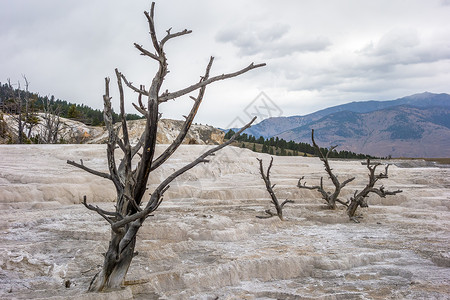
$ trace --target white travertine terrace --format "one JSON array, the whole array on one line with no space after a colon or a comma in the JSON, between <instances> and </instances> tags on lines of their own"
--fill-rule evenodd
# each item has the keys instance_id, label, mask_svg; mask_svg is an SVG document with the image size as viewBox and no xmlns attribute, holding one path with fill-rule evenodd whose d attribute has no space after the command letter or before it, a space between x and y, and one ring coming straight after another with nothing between
<instances>
[{"instance_id":1,"label":"white travertine terrace","mask_svg":"<svg viewBox=\"0 0 450 300\"><path fill-rule=\"evenodd\" d=\"M270 156L234 147L226 148L213 157L209 164L200 165L178 178L166 193L164 202L152 217L148 218L138 234L137 255L133 260L124 290L101 294L85 293L89 283L103 261L102 253L107 249L109 226L101 217L80 204L83 196L103 208L112 208L115 192L112 183L66 164L66 160L82 160L86 166L106 171L105 145L1 145L0 151L0 299L216 299L316 299L450 299L450 168L424 167L399 168L394 165L389 168L389 178L380 181L388 189L402 189L403 193L382 199L373 194L369 199L369 208L358 210L364 217L360 224L350 223L342 206L336 211L327 210L316 192L296 188L298 177L305 176L307 184L316 184L321 176L326 176L319 158L291 157L275 157L271 174L278 198L295 200L284 208L285 221L281 222L278 218L260 219L255 218L271 205L258 170L257 156L268 163ZM211 146L201 145L182 145L167 163L150 175L149 190L171 172L188 163ZM348 199L355 189L363 188L367 179L367 168L358 161L333 161L331 165L339 178L356 177L342 192L342 198ZM69 280L70 288L64 287Z\"/></svg>"}]
</instances>

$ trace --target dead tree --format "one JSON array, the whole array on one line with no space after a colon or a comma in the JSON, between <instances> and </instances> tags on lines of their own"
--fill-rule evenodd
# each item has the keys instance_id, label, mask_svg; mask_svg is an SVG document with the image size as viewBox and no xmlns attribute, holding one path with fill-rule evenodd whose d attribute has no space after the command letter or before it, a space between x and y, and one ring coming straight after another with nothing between
<instances>
[{"instance_id":1,"label":"dead tree","mask_svg":"<svg viewBox=\"0 0 450 300\"><path fill-rule=\"evenodd\" d=\"M20 87L20 82L18 82L18 87L15 91L9 78L7 79L10 92L12 93L10 97L7 102L6 110L8 114L17 124L17 144L23 144L23 116L22 111L23 105L21 92Z\"/></svg>"},{"instance_id":2,"label":"dead tree","mask_svg":"<svg viewBox=\"0 0 450 300\"><path fill-rule=\"evenodd\" d=\"M375 187L376 182L381 179L388 178L388 172L389 164L386 165L384 172L380 172L379 174L375 174L376 168L383 164L379 163L370 164L370 159L367 159L366 165L369 170L369 182L363 190L359 192L356 190L354 194L350 199L350 203L347 209L347 213L350 219L355 222L360 223L355 216L356 211L358 207L368 207L367 198L370 193L374 193L383 198L384 198L388 195L394 195L402 192L402 190L390 191L386 190L383 185L378 188Z\"/></svg>"},{"instance_id":3,"label":"dead tree","mask_svg":"<svg viewBox=\"0 0 450 300\"><path fill-rule=\"evenodd\" d=\"M4 116L2 111L0 111L0 138L6 138L8 127L6 121L4 120Z\"/></svg>"},{"instance_id":4,"label":"dead tree","mask_svg":"<svg viewBox=\"0 0 450 300\"><path fill-rule=\"evenodd\" d=\"M43 119L43 123L41 129L41 133L39 139L39 143L50 144L57 144L60 140L60 134L63 128L63 124L60 118L61 111L60 106L52 107L51 102L48 98L43 105L43 113L42 117Z\"/></svg>"},{"instance_id":5,"label":"dead tree","mask_svg":"<svg viewBox=\"0 0 450 300\"><path fill-rule=\"evenodd\" d=\"M283 211L282 213L283 208L286 203L295 203L293 202L295 201L286 199L285 201L280 204L273 190L275 186L275 184L272 185L270 179L270 170L273 164L273 157L271 157L271 162L270 160L269 166L265 174L263 167L262 159L256 158L259 162L259 166L260 172L262 178L265 183L266 188L268 192L271 197L271 201L274 206L275 206L276 212L277 213L273 213L270 209L265 210L266 216L257 216L257 218L269 218L274 216L278 216L283 222Z\"/></svg>"},{"instance_id":6,"label":"dead tree","mask_svg":"<svg viewBox=\"0 0 450 300\"><path fill-rule=\"evenodd\" d=\"M133 257L136 241L136 234L148 216L158 208L162 202L165 191L169 188L169 184L177 177L198 164L208 162L207 157L228 145L244 130L250 126L255 118L234 135L230 140L205 152L191 163L176 171L160 183L150 195L148 202L143 206L143 197L146 192L149 174L167 161L180 145L185 137L191 125L204 96L206 86L217 81L237 76L256 68L264 66L265 64L252 64L236 72L210 77L210 72L213 62L213 56L209 61L204 74L197 83L174 92L165 91L161 93L161 87L168 72L167 58L164 48L169 40L191 33L190 29L174 33L169 29L166 34L161 40L157 39L154 21L154 11L155 3L152 3L150 12L144 12L149 25L151 41L155 52L150 51L138 44L134 44L141 54L155 60L158 64L158 69L148 90L141 84L138 88L116 69L115 73L119 92L120 111L122 138L118 137L118 131L113 127L111 101L109 90L110 79L105 77L104 114L104 122L109 134L107 144L107 156L109 173L94 170L83 164L68 160L67 163L95 175L111 180L115 187L117 195L114 211L105 210L87 203L85 197L83 202L87 209L94 211L103 217L111 226L111 237L102 268L92 280L88 291L100 291L120 288L123 282ZM159 117L159 105L188 94L194 91L198 91L197 97L189 96L193 101L192 108L175 140L155 159L156 140ZM133 104L136 110L146 117L146 127L137 145L131 145L129 137L124 106L124 99L123 84L138 93L138 104ZM116 147L124 153L121 162L117 165L115 153ZM139 158L136 164L132 163L133 158L139 153ZM147 97L147 105L142 101L142 97Z\"/></svg>"},{"instance_id":7,"label":"dead tree","mask_svg":"<svg viewBox=\"0 0 450 300\"><path fill-rule=\"evenodd\" d=\"M29 95L29 82L26 76L24 74L23 77L25 85L25 90L22 92L20 82L17 83L17 89L14 89L11 83L10 79L8 79L8 89L10 93L9 97L5 103L3 103L3 108L6 114L8 114L17 124L17 138L16 142L19 144L23 144L25 140L31 137L32 128L38 124L38 119L35 114L31 112L31 105ZM24 133L27 131L27 134Z\"/></svg>"},{"instance_id":8,"label":"dead tree","mask_svg":"<svg viewBox=\"0 0 450 300\"><path fill-rule=\"evenodd\" d=\"M333 193L325 190L323 186L323 176L320 180L320 185L316 186L306 186L306 182L302 183L304 176L301 177L298 182L297 187L305 189L316 190L320 192L323 198L326 202L329 209L336 209L336 201L348 207L348 204L338 198L341 191L347 184L355 179L355 177L350 178L341 183L338 179L336 175L333 174L333 170L330 166L328 160L329 154L338 146L332 146L329 151L325 155L316 143L314 139L314 129L312 129L312 139L313 145L317 152L321 161L324 163L325 170L332 182L335 187L335 189Z\"/></svg>"}]
</instances>

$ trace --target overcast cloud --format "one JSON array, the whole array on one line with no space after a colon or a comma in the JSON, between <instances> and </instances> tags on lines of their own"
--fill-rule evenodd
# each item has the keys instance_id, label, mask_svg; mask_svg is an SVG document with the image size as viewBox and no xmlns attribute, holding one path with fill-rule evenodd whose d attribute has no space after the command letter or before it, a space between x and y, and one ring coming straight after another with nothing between
<instances>
[{"instance_id":1,"label":"overcast cloud","mask_svg":"<svg viewBox=\"0 0 450 300\"><path fill-rule=\"evenodd\" d=\"M196 121L224 127L237 117L245 118L244 109L262 91L278 105L285 116L306 114L332 105L361 100L388 100L421 92L450 93L450 0L313 0L291 1L245 0L241 1L165 0L156 2L156 26L161 40L167 28L177 31L187 28L193 30L192 34L173 40L166 45L170 72L162 89L173 91L198 81L211 55L216 57L211 75L235 71L253 62L257 63L266 62L267 66L239 77L211 85L208 89ZM156 70L154 62L140 55L133 45L134 41L150 49L147 23L142 11L150 8L150 1L142 0L125 1L97 0L1 0L0 8L0 82L5 83L8 77L15 83L24 73L30 81L30 90L47 95L101 109L105 76L113 77L116 66L134 84L149 84ZM188 111L192 101L187 97L163 106L164 117L179 118ZM135 112L131 105L136 95L129 93L127 111Z\"/></svg>"}]
</instances>

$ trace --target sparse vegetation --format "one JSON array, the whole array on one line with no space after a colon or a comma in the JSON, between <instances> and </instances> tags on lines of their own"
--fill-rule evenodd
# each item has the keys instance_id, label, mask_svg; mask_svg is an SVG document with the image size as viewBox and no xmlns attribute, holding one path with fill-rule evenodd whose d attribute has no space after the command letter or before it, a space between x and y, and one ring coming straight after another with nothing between
<instances>
[{"instance_id":1,"label":"sparse vegetation","mask_svg":"<svg viewBox=\"0 0 450 300\"><path fill-rule=\"evenodd\" d=\"M248 135L244 133L232 144L235 146L249 149L255 152L266 153L271 155L284 156L312 156L317 155L317 151L314 147L307 143L299 143L292 141L286 141L277 137L273 137L265 139L262 136L257 138L252 135ZM356 159L365 159L369 158L373 159L377 157L364 154L357 154L353 152L344 150L339 151L339 152L334 149L320 148L323 153L327 153L329 158ZM234 134L234 130L229 130L225 135L226 140Z\"/></svg>"},{"instance_id":2,"label":"sparse vegetation","mask_svg":"<svg viewBox=\"0 0 450 300\"><path fill-rule=\"evenodd\" d=\"M87 125L96 126L100 126L104 125L103 118L103 114L102 110L92 108L83 104L76 104L68 102L64 100L57 99L53 96L40 96L39 94L23 90L18 86L16 89L13 84L7 84L9 83L2 84L0 81L0 110L7 112L11 110L11 106L15 95L20 94L21 103L25 104L26 99L31 99L29 109L31 113L45 112L45 109L53 111L58 110L60 113L60 117L77 120ZM125 119L130 120L142 119L143 117L136 114L127 114ZM113 111L113 121L115 122L119 121L119 115ZM17 114L15 109L12 113Z\"/></svg>"}]
</instances>

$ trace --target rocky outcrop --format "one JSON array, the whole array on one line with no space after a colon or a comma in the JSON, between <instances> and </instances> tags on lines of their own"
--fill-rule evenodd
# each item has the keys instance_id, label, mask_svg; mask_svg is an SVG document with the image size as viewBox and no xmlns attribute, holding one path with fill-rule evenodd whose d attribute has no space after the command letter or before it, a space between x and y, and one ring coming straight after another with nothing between
<instances>
[{"instance_id":1,"label":"rocky outcrop","mask_svg":"<svg viewBox=\"0 0 450 300\"><path fill-rule=\"evenodd\" d=\"M218 144L223 143L224 133L218 129L208 125L197 125L193 124L182 144L190 144L209 145ZM162 144L169 144L176 138L184 122L179 120L163 119L158 123L157 143ZM128 128L130 139L133 144L137 142L145 129L145 120L140 120L128 121ZM86 143L92 144L101 143L106 143L108 134L105 130L103 133L89 139ZM121 131L119 131L119 135L121 135ZM116 126L120 125L118 122Z\"/></svg>"},{"instance_id":2,"label":"rocky outcrop","mask_svg":"<svg viewBox=\"0 0 450 300\"><path fill-rule=\"evenodd\" d=\"M80 143L97 144L106 143L108 135L105 127L95 126L89 126L77 121L61 118L62 123L60 137L64 143ZM208 125L201 125L193 124L186 137L183 143L188 144L208 145L219 144L223 142L224 134L221 130ZM157 143L162 144L169 144L176 138L184 122L179 120L161 119L158 125ZM131 142L136 144L145 128L145 119L128 121L128 129ZM4 129L2 136L9 137L17 137L17 125L15 120L4 114L4 120L0 125L0 131ZM38 115L39 124L32 129L31 136L42 135L45 130L42 115ZM0 138L0 144L8 143L9 138ZM116 123L116 127L120 127L120 123ZM28 131L24 133L28 136ZM121 130L118 134L121 135Z\"/></svg>"}]
</instances>

